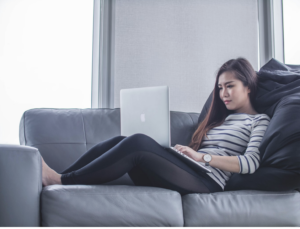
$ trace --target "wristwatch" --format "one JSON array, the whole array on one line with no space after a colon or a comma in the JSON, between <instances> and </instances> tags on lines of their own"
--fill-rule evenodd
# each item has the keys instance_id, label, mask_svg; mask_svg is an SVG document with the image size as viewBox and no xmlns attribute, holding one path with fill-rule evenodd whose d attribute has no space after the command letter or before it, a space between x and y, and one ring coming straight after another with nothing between
<instances>
[{"instance_id":1,"label":"wristwatch","mask_svg":"<svg viewBox=\"0 0 300 229\"><path fill-rule=\"evenodd\" d=\"M210 154L206 154L203 156L203 160L205 161L205 166L209 166L209 162L212 160L212 156Z\"/></svg>"}]
</instances>

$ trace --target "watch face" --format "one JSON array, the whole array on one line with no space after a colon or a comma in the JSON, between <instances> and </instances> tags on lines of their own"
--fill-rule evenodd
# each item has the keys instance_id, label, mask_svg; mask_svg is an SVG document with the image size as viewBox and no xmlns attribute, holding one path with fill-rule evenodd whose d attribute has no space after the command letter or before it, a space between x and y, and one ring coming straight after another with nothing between
<instances>
[{"instance_id":1,"label":"watch face","mask_svg":"<svg viewBox=\"0 0 300 229\"><path fill-rule=\"evenodd\" d=\"M211 155L207 154L205 156L204 154L204 159L206 162L210 162L212 158Z\"/></svg>"}]
</instances>

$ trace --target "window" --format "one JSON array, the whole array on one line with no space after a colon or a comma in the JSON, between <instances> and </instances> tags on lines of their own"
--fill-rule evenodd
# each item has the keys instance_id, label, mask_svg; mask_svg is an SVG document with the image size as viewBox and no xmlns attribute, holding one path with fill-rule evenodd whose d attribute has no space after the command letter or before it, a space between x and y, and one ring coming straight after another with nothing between
<instances>
[{"instance_id":1,"label":"window","mask_svg":"<svg viewBox=\"0 0 300 229\"><path fill-rule=\"evenodd\" d=\"M19 124L23 113L27 110L34 108L91 108L91 84L93 17L93 0L0 0L0 103L1 107L0 118L0 144L19 144Z\"/></svg>"},{"instance_id":2,"label":"window","mask_svg":"<svg viewBox=\"0 0 300 229\"><path fill-rule=\"evenodd\" d=\"M299 23L300 19L300 1L298 0L283 0L283 19L284 41L284 46L285 64L291 64L300 65L300 34L298 30Z\"/></svg>"}]
</instances>

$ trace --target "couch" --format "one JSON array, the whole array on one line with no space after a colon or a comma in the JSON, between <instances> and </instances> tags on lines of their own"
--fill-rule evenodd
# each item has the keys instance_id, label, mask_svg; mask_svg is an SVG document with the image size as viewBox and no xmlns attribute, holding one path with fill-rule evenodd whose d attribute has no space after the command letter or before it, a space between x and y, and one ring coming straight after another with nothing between
<instances>
[{"instance_id":1,"label":"couch","mask_svg":"<svg viewBox=\"0 0 300 229\"><path fill-rule=\"evenodd\" d=\"M280 191L239 190L210 193L194 193L181 196L177 191L156 187L135 186L127 173L113 181L99 185L58 185L42 186L42 156L47 164L58 173L66 168L85 152L98 143L109 138L120 135L120 108L76 109L64 109L38 108L25 111L20 121L19 132L20 145L0 144L0 226L136 226L174 226L178 227L193 226L300 226L300 194L298 190ZM198 125L199 113L170 111L171 123L171 146L177 144L187 145Z\"/></svg>"}]
</instances>

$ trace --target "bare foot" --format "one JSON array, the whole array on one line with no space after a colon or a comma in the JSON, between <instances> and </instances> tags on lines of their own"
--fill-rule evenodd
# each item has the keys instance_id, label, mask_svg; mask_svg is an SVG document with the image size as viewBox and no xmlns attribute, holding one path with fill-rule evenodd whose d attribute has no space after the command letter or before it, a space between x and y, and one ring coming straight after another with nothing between
<instances>
[{"instance_id":1,"label":"bare foot","mask_svg":"<svg viewBox=\"0 0 300 229\"><path fill-rule=\"evenodd\" d=\"M44 161L42 157L42 182L44 186L46 186L56 184L62 184L61 181L61 174L56 173L53 169L51 169Z\"/></svg>"}]
</instances>

